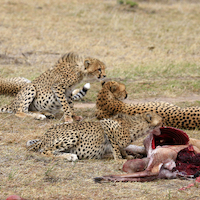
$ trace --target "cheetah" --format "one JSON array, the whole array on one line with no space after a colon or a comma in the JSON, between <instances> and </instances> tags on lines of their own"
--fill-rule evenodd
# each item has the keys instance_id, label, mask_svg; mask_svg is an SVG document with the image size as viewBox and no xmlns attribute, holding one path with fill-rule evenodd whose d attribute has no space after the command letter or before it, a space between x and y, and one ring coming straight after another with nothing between
<instances>
[{"instance_id":1,"label":"cheetah","mask_svg":"<svg viewBox=\"0 0 200 200\"><path fill-rule=\"evenodd\" d=\"M21 117L29 116L38 119L42 120L48 117L54 117L54 114L62 108L64 112L64 118L65 122L73 122L73 118L76 120L80 120L83 118L80 116L76 116L75 112L74 112L72 99L71 97L72 91L76 84L80 83L84 77L95 77L99 80L106 78L105 68L105 64L97 59L88 57L84 58L75 53L70 52L61 57L55 65L51 68L46 71L37 78L30 83L25 83L19 91L17 92L17 87L14 92L18 93L12 103L4 107L0 108L0 112L14 113L16 116Z\"/></svg>"},{"instance_id":2,"label":"cheetah","mask_svg":"<svg viewBox=\"0 0 200 200\"><path fill-rule=\"evenodd\" d=\"M114 81L110 81L106 82L102 81L101 84L102 84L102 88L99 92L97 96L96 103L96 110L95 114L97 118L98 119L109 118L116 114L120 113L124 104L122 101L123 100L127 98L128 94L126 90L126 88L124 84Z\"/></svg>"},{"instance_id":3,"label":"cheetah","mask_svg":"<svg viewBox=\"0 0 200 200\"><path fill-rule=\"evenodd\" d=\"M32 82L31 81L23 77L4 78L1 77L0 80L0 94L5 94L11 96L16 96L18 93L22 88L23 87L27 84L27 85Z\"/></svg>"},{"instance_id":4,"label":"cheetah","mask_svg":"<svg viewBox=\"0 0 200 200\"><path fill-rule=\"evenodd\" d=\"M28 83L31 83L31 81L23 77L5 78L1 78L0 76L0 95L3 94L11 96L16 96L21 89ZM77 89L73 90L72 95L72 99L73 101L77 101L83 98L86 94L90 88L90 83L86 83L81 89Z\"/></svg>"},{"instance_id":5,"label":"cheetah","mask_svg":"<svg viewBox=\"0 0 200 200\"><path fill-rule=\"evenodd\" d=\"M109 118L118 113L124 113L130 115L140 114L146 112L153 112L159 114L163 119L163 125L168 126L175 127L181 129L200 129L200 107L195 107L181 108L175 105L165 102L148 102L146 103L128 104L121 101L125 99L127 92L125 87L123 84L113 81L107 81L109 82L103 83L102 88L99 92L97 96L96 105L96 112L95 114L98 119ZM117 89L113 89L113 87L116 88ZM118 87L115 86L118 85Z\"/></svg>"},{"instance_id":6,"label":"cheetah","mask_svg":"<svg viewBox=\"0 0 200 200\"><path fill-rule=\"evenodd\" d=\"M31 140L27 142L27 149L33 151L38 151L44 155L61 157L66 159L70 161L74 161L78 159L101 159L106 153L111 151L115 160L121 159L124 154L124 148L128 146L132 142L138 138L143 136L147 134L154 129L162 126L162 118L154 113L147 112L147 113L140 114L133 116L128 115L124 114L119 114L113 118L96 121L81 122L65 123L55 125L48 130L41 138L42 139Z\"/></svg>"}]
</instances>

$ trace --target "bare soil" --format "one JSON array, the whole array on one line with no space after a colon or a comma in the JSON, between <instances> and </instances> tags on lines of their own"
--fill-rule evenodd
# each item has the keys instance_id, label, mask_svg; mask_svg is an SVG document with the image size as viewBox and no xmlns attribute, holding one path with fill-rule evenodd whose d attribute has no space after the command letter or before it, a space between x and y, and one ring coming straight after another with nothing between
<instances>
[{"instance_id":1,"label":"bare soil","mask_svg":"<svg viewBox=\"0 0 200 200\"><path fill-rule=\"evenodd\" d=\"M105 62L108 79L119 81L126 85L129 97L125 102L130 103L153 101L166 101L183 107L190 106L200 106L200 26L200 19L199 15L200 5L199 0L150 0L146 1L137 0L138 6L133 8L128 5L117 4L117 0L55 0L36 0L32 1L22 0L0 0L0 77L24 77L32 80L49 68L64 54L70 51L74 51L80 54L97 58ZM11 114L0 114L0 199L5 200L8 195L16 194L28 200L108 199L175 200L195 200L200 199L199 184L182 192L178 189L195 181L178 179L170 180L155 180L151 182L140 183L136 182L120 183L106 183L98 184L94 183L93 178L98 176L121 173L122 164L112 160L83 160L73 163L60 159L45 157L36 152L27 152L26 147L26 142L31 139L40 138L51 126L64 121L61 112L52 120L39 121L28 118L18 118ZM100 83L94 80L90 80L91 88L84 100L75 104L75 111L86 120L97 120L94 116L96 96L101 87ZM9 103L13 98L1 94L0 99L0 106ZM190 137L200 139L199 130L190 131L185 130ZM143 137L134 144L142 144Z\"/></svg>"},{"instance_id":2,"label":"bare soil","mask_svg":"<svg viewBox=\"0 0 200 200\"><path fill-rule=\"evenodd\" d=\"M124 103L133 104L141 103L152 102L160 102L160 101L176 104L176 103L187 102L193 102L198 101L200 100L200 96L193 94L195 95L181 97L171 98L170 97L148 98L132 100L127 99L123 101ZM78 108L95 108L96 104L94 103L75 103L75 107Z\"/></svg>"}]
</instances>

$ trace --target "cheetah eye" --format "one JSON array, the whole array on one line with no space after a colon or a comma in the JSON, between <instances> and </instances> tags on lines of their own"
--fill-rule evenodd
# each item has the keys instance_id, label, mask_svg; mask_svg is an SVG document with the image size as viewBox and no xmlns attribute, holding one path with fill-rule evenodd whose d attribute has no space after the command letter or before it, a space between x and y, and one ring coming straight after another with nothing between
<instances>
[{"instance_id":1,"label":"cheetah eye","mask_svg":"<svg viewBox=\"0 0 200 200\"><path fill-rule=\"evenodd\" d=\"M99 68L98 71L101 72L101 68Z\"/></svg>"}]
</instances>

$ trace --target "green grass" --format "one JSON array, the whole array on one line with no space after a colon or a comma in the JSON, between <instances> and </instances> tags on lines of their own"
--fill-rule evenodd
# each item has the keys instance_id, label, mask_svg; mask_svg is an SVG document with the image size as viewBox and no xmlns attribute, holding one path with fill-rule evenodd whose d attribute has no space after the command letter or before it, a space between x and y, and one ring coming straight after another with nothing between
<instances>
[{"instance_id":1,"label":"green grass","mask_svg":"<svg viewBox=\"0 0 200 200\"><path fill-rule=\"evenodd\" d=\"M175 103L181 107L192 106L200 106L198 98L200 90L200 56L200 25L199 15L200 3L196 0L173 1L169 0L131 1L139 4L133 9L128 5L119 5L116 0L107 1L97 0L85 0L81 1L71 0L47 0L24 1L26 0L6 1L0 0L1 23L0 54L0 77L7 77L21 76L32 80L53 65L61 55L70 51L74 51L87 56L95 57L105 62L107 69L107 78L122 82L126 85L129 101L140 102L148 100L160 99ZM177 190L192 182L188 180L157 180L147 183L116 183L94 184L93 178L101 175L121 173L122 165L112 160L100 160L80 161L75 164L59 159L44 157L38 153L27 152L25 147L28 140L38 138L52 125L63 121L62 112L52 120L39 121L28 118L21 119L9 114L0 114L0 199L5 199L8 195L17 194L27 199L47 200L56 199L62 200L71 199L125 199L129 198L136 199L195 199L200 191L195 187L182 191ZM91 88L82 103L95 103L96 96L101 87L100 82L91 79ZM94 120L95 107L74 109L78 114L83 116L85 120ZM0 98L0 105L6 104L13 99L3 94ZM199 131L187 131L190 137L199 138ZM82 87L87 80L76 87ZM142 144L142 139L136 143ZM190 101L186 101L189 97Z\"/></svg>"},{"instance_id":2,"label":"green grass","mask_svg":"<svg viewBox=\"0 0 200 200\"><path fill-rule=\"evenodd\" d=\"M141 79L154 79L169 78L167 79L184 78L191 79L191 82L193 78L199 78L200 74L200 69L199 71L200 66L196 63L186 63L188 62L180 63L174 63L170 62L172 63L152 63L151 65L147 64L133 65L135 64L128 65L124 65L124 64L117 66L109 72L108 76L113 76L111 77L116 78L120 77L124 79L136 79L134 80Z\"/></svg>"}]
</instances>

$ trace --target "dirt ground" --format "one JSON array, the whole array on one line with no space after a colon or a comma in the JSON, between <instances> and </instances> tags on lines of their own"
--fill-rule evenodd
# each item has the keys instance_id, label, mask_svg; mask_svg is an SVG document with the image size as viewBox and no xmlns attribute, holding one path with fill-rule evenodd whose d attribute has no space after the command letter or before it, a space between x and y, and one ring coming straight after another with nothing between
<instances>
[{"instance_id":1,"label":"dirt ground","mask_svg":"<svg viewBox=\"0 0 200 200\"><path fill-rule=\"evenodd\" d=\"M137 0L137 6L131 7L127 4L120 4L115 0L56 0L36 0L32 1L20 0L0 0L0 77L15 77L20 76L32 80L53 65L61 55L70 51L74 51L87 56L96 57L106 63L107 78L122 82L127 86L128 98L125 102L130 103L153 101L166 101L183 107L188 106L200 106L200 25L200 19L199 15L200 5L199 0L147 0ZM122 163L107 159L99 160L81 160L75 163L60 159L42 156L38 153L26 151L26 142L31 139L35 139L39 137L52 126L63 121L63 113L58 113L55 119L39 121L28 118L18 118L11 114L0 114L0 199L5 200L8 195L16 194L28 200L32 200L105 199L136 199L147 200L151 199L160 200L195 200L200 199L199 184L184 191L178 189L195 181L176 179L170 180L155 180L151 182L104 183L96 184L92 178L104 175L121 173ZM74 104L76 113L83 116L84 120L96 120L94 114L96 96L101 87L100 83L93 79L87 81L91 83L91 88L84 100ZM0 106L9 103L13 98L8 96L0 95ZM190 137L200 139L199 130L185 130ZM134 143L142 145L143 137ZM84 83L76 87L82 87Z\"/></svg>"}]
</instances>

